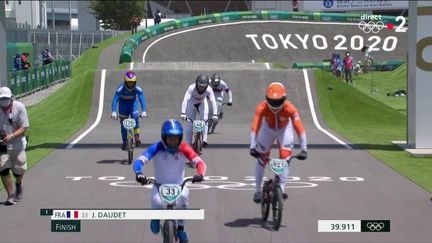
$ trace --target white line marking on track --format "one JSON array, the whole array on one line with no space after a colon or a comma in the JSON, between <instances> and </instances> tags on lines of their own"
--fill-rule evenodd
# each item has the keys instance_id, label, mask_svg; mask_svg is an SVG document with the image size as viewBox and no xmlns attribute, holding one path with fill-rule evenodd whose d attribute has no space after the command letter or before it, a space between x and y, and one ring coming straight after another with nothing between
<instances>
[{"instance_id":1,"label":"white line marking on track","mask_svg":"<svg viewBox=\"0 0 432 243\"><path fill-rule=\"evenodd\" d=\"M306 69L303 69L305 84L308 100L309 105L314 123L317 128L334 140L340 144L344 146L349 149L351 149L353 148L341 140L337 138L337 137L326 130L322 128L318 121L315 111L313 100L311 92L308 74Z\"/></svg>"},{"instance_id":2,"label":"white line marking on track","mask_svg":"<svg viewBox=\"0 0 432 243\"><path fill-rule=\"evenodd\" d=\"M270 66L268 62L266 62L265 65L268 70L270 70Z\"/></svg>"},{"instance_id":3,"label":"white line marking on track","mask_svg":"<svg viewBox=\"0 0 432 243\"><path fill-rule=\"evenodd\" d=\"M66 147L66 149L70 149L71 148L89 133L98 125L101 119L103 111L104 92L105 88L106 69L102 69L104 70L101 70L101 80L100 91L99 106L96 120L95 121L89 128L74 140Z\"/></svg>"},{"instance_id":4,"label":"white line marking on track","mask_svg":"<svg viewBox=\"0 0 432 243\"><path fill-rule=\"evenodd\" d=\"M203 26L191 29L188 29L172 33L165 36L163 36L153 41L145 50L143 54L143 59L142 63L145 63L145 59L148 52L150 48L158 42L166 38L180 34L198 30L217 27L221 26L232 25L245 24L266 23L293 23L304 24L325 25L345 25L343 26L352 25L356 26L359 24L357 23L343 23L321 22L299 21L279 20L262 20L258 21L244 21L228 23L223 23L205 26Z\"/></svg>"},{"instance_id":5,"label":"white line marking on track","mask_svg":"<svg viewBox=\"0 0 432 243\"><path fill-rule=\"evenodd\" d=\"M129 70L133 70L134 64L132 61L130 64Z\"/></svg>"}]
</instances>

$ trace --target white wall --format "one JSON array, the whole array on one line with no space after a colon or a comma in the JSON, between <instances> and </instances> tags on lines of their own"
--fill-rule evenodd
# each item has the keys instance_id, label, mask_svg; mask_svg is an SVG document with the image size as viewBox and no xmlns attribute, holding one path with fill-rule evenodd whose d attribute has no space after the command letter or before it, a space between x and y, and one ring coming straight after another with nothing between
<instances>
[{"instance_id":1,"label":"white wall","mask_svg":"<svg viewBox=\"0 0 432 243\"><path fill-rule=\"evenodd\" d=\"M39 6L39 1L21 1L21 4L18 4L18 1L9 1L9 5L12 2L16 2L11 5L15 7L15 12L16 22L19 23L26 23L32 27L33 28L37 28L38 25L40 25L40 14L39 10L40 4Z\"/></svg>"}]
</instances>

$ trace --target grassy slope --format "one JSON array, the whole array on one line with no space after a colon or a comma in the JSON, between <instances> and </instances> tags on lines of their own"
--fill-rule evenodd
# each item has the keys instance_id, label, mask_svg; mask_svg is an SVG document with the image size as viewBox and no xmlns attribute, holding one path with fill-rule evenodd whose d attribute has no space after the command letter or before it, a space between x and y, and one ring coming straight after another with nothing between
<instances>
[{"instance_id":1,"label":"grassy slope","mask_svg":"<svg viewBox=\"0 0 432 243\"><path fill-rule=\"evenodd\" d=\"M391 72L373 72L373 78L374 88L376 88L378 92L370 96L375 99L388 105L394 109L402 113L402 114L406 114L406 97L387 96L387 93L393 93L398 90L402 89L406 89L406 64L403 64L395 70ZM364 93L369 94L371 90L372 86L372 73L368 73L364 74L361 74L357 76L353 76L357 85L355 87Z\"/></svg>"},{"instance_id":2,"label":"grassy slope","mask_svg":"<svg viewBox=\"0 0 432 243\"><path fill-rule=\"evenodd\" d=\"M364 149L383 162L403 175L432 193L432 158L413 158L406 152L401 150L392 144L391 141L406 139L406 118L404 114L390 106L381 102L389 97L380 97L374 94L370 96L365 92L360 91L362 85L356 85L359 89L356 88L332 77L330 73L322 71L315 71L315 76L317 80L317 89L320 105L320 110L328 126L343 136ZM397 77L396 72L401 72L400 68L394 73L386 73L395 75L389 81ZM357 83L362 81L359 79L355 79ZM401 106L392 104L393 107L399 107ZM386 75L385 72L379 75Z\"/></svg>"},{"instance_id":3,"label":"grassy slope","mask_svg":"<svg viewBox=\"0 0 432 243\"><path fill-rule=\"evenodd\" d=\"M63 143L84 126L87 122L91 106L92 94L95 70L97 69L99 55L104 48L125 37L123 36L118 36L102 42L98 44L98 48L87 49L72 65L72 79L65 85L40 103L32 107L28 108L28 114L30 121L30 139L27 151L28 163L29 168L35 164L50 153L54 148Z\"/></svg>"}]
</instances>

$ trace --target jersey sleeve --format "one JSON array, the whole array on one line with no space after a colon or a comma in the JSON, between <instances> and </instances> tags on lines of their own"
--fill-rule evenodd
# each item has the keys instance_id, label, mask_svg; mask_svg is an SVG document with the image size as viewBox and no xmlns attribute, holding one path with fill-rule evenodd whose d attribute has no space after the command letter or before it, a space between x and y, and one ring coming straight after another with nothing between
<instances>
[{"instance_id":1,"label":"jersey sleeve","mask_svg":"<svg viewBox=\"0 0 432 243\"><path fill-rule=\"evenodd\" d=\"M194 86L192 85L190 85L186 91L184 98L182 102L181 110L181 114L182 113L186 114L187 102L190 100Z\"/></svg>"},{"instance_id":2,"label":"jersey sleeve","mask_svg":"<svg viewBox=\"0 0 432 243\"><path fill-rule=\"evenodd\" d=\"M263 115L262 117L263 110L265 107L263 106L263 102L261 102L256 108L254 116L252 123L250 138L250 148L255 148L256 144L256 137L260 129L262 123Z\"/></svg>"},{"instance_id":3,"label":"jersey sleeve","mask_svg":"<svg viewBox=\"0 0 432 243\"><path fill-rule=\"evenodd\" d=\"M232 103L232 92L229 88L225 81L221 80L221 83L223 87L223 89L227 94L228 92L228 99L229 97L228 101L229 100L228 102Z\"/></svg>"},{"instance_id":4,"label":"jersey sleeve","mask_svg":"<svg viewBox=\"0 0 432 243\"><path fill-rule=\"evenodd\" d=\"M212 106L213 116L217 116L218 114L217 115L217 110L216 99L213 91L211 87L209 85L207 88L208 95L206 96L208 97L210 101Z\"/></svg>"},{"instance_id":5,"label":"jersey sleeve","mask_svg":"<svg viewBox=\"0 0 432 243\"><path fill-rule=\"evenodd\" d=\"M192 165L192 167L197 168L197 173L203 175L205 175L206 169L206 165L205 163L192 148L190 145L185 142L182 142L180 145L179 149L181 153L183 153L188 160L191 161Z\"/></svg>"},{"instance_id":6,"label":"jersey sleeve","mask_svg":"<svg viewBox=\"0 0 432 243\"><path fill-rule=\"evenodd\" d=\"M144 92L142 88L140 87L135 88L137 89L138 98L140 102L142 111L145 112L146 110L146 105Z\"/></svg>"},{"instance_id":7,"label":"jersey sleeve","mask_svg":"<svg viewBox=\"0 0 432 243\"><path fill-rule=\"evenodd\" d=\"M145 165L153 158L155 154L163 148L162 142L159 141L159 142L153 144L139 156L137 158L134 162L133 167L133 169L134 173L141 172L142 174L144 165Z\"/></svg>"},{"instance_id":8,"label":"jersey sleeve","mask_svg":"<svg viewBox=\"0 0 432 243\"><path fill-rule=\"evenodd\" d=\"M123 87L123 85L120 85L117 89L114 95L112 103L112 112L116 112L117 111L117 107L121 91L122 91Z\"/></svg>"},{"instance_id":9,"label":"jersey sleeve","mask_svg":"<svg viewBox=\"0 0 432 243\"><path fill-rule=\"evenodd\" d=\"M298 136L300 141L300 145L301 149L307 149L307 140L305 130L302 122L297 109L294 105L290 104L289 105L289 109L290 119L292 120L294 127L295 130Z\"/></svg>"}]
</instances>

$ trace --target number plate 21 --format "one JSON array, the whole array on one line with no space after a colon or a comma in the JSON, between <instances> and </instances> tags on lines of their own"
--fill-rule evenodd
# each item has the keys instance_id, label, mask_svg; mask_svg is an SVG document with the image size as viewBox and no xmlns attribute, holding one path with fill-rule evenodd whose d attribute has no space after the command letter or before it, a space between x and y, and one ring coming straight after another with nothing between
<instances>
[{"instance_id":1,"label":"number plate 21","mask_svg":"<svg viewBox=\"0 0 432 243\"><path fill-rule=\"evenodd\" d=\"M270 162L270 168L274 173L279 175L284 173L288 168L288 164L286 160L280 159L271 159Z\"/></svg>"}]
</instances>

